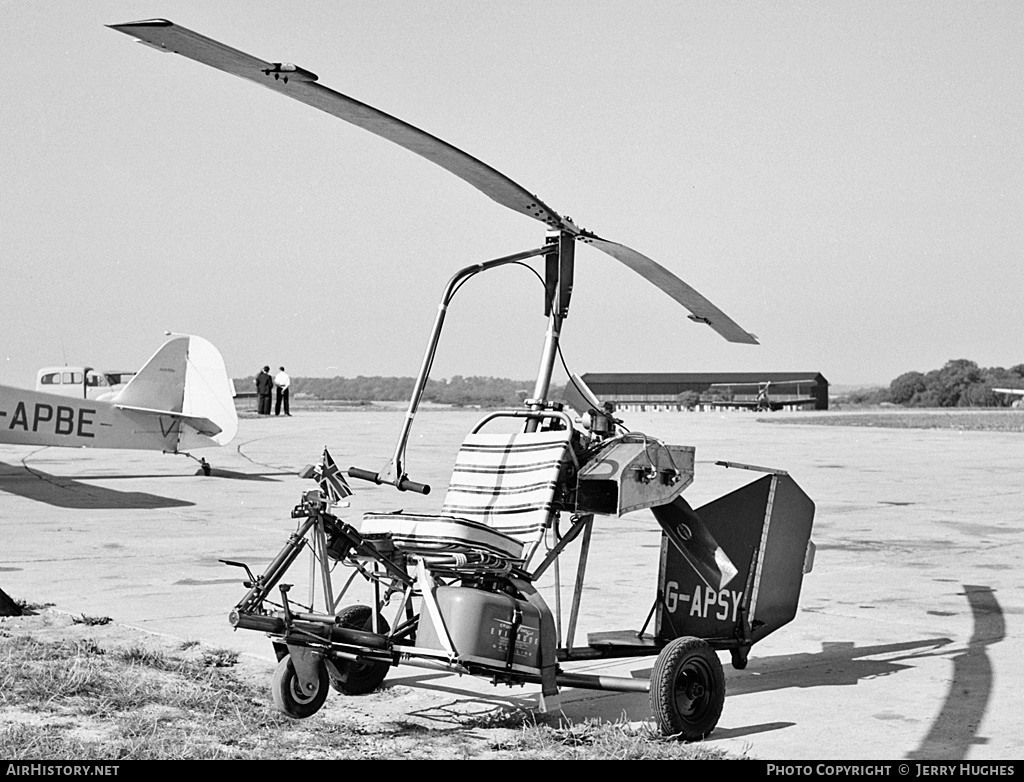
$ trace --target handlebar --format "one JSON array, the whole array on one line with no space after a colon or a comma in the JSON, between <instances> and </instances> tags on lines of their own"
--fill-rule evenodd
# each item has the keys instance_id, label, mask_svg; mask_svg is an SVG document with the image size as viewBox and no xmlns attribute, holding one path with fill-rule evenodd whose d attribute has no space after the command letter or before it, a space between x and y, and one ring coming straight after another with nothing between
<instances>
[{"instance_id":1,"label":"handlebar","mask_svg":"<svg viewBox=\"0 0 1024 782\"><path fill-rule=\"evenodd\" d=\"M411 491L425 495L429 494L431 489L429 485L412 481L404 477L404 476L394 483L381 480L379 473L354 467L350 467L347 472L350 477L368 481L380 485L387 483L390 485L395 485L399 491Z\"/></svg>"},{"instance_id":2,"label":"handlebar","mask_svg":"<svg viewBox=\"0 0 1024 782\"><path fill-rule=\"evenodd\" d=\"M409 479L403 477L398 483L397 487L399 491L411 491L425 495L429 494L431 489L429 485L408 480Z\"/></svg>"},{"instance_id":3,"label":"handlebar","mask_svg":"<svg viewBox=\"0 0 1024 782\"><path fill-rule=\"evenodd\" d=\"M378 473L354 467L350 467L347 472L350 477L375 483L379 485L381 482L378 478Z\"/></svg>"}]
</instances>

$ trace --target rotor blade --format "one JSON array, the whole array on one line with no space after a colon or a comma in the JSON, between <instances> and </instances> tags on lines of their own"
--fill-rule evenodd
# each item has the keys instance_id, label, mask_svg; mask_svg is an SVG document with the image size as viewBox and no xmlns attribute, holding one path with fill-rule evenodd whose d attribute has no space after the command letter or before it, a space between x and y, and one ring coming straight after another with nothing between
<instances>
[{"instance_id":1,"label":"rotor blade","mask_svg":"<svg viewBox=\"0 0 1024 782\"><path fill-rule=\"evenodd\" d=\"M577 229L533 195L503 174L455 147L403 121L317 83L317 75L293 65L266 62L163 19L154 19L108 26L159 50L174 53L267 87L357 126L407 149L447 170L472 185L499 204L538 220L555 229Z\"/></svg>"},{"instance_id":2,"label":"rotor blade","mask_svg":"<svg viewBox=\"0 0 1024 782\"><path fill-rule=\"evenodd\" d=\"M705 297L655 261L629 247L602 239L589 232L582 232L580 239L611 256L643 277L693 313L689 318L699 323L705 323L727 340L734 343L759 344L756 337L743 329Z\"/></svg>"},{"instance_id":3,"label":"rotor blade","mask_svg":"<svg viewBox=\"0 0 1024 782\"><path fill-rule=\"evenodd\" d=\"M177 54L267 87L357 126L407 149L452 173L503 206L544 223L553 229L564 231L596 247L635 271L692 312L691 320L709 325L729 341L757 345L756 338L741 328L708 300L662 266L631 248L604 240L579 228L508 177L454 146L403 121L317 83L317 75L293 65L263 61L163 19L154 19L109 26L159 50Z\"/></svg>"}]
</instances>

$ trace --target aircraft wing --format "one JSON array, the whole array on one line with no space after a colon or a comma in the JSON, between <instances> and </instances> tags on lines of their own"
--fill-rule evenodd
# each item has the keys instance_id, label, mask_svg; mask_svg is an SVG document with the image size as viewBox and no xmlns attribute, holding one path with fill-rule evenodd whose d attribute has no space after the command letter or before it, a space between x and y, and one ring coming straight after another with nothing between
<instances>
[{"instance_id":1,"label":"aircraft wing","mask_svg":"<svg viewBox=\"0 0 1024 782\"><path fill-rule=\"evenodd\" d=\"M747 332L692 288L659 264L628 247L604 240L579 228L570 220L560 215L520 185L481 161L444 141L401 120L317 83L317 75L295 65L263 61L163 19L154 19L109 26L159 50L177 54L262 85L341 119L401 146L438 165L472 185L497 203L583 240L629 267L691 311L693 321L707 324L730 342L758 344L755 336Z\"/></svg>"},{"instance_id":2,"label":"aircraft wing","mask_svg":"<svg viewBox=\"0 0 1024 782\"><path fill-rule=\"evenodd\" d=\"M126 405L116 404L113 406L118 409L151 415L170 417L188 424L200 434L212 438L224 431L220 426L208 418L184 414L179 412Z\"/></svg>"},{"instance_id":3,"label":"aircraft wing","mask_svg":"<svg viewBox=\"0 0 1024 782\"><path fill-rule=\"evenodd\" d=\"M807 397L803 398L769 399L767 403L772 410L782 410L786 405L795 406L816 403L818 400L812 397ZM705 401L720 407L727 407L751 409L756 409L760 403L755 401L719 400L711 399Z\"/></svg>"}]
</instances>

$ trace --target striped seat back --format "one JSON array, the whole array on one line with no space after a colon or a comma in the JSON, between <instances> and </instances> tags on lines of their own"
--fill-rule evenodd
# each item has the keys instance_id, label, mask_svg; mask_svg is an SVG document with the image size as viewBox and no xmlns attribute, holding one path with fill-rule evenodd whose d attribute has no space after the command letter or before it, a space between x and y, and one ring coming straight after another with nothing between
<instances>
[{"instance_id":1,"label":"striped seat back","mask_svg":"<svg viewBox=\"0 0 1024 782\"><path fill-rule=\"evenodd\" d=\"M528 561L542 537L551 515L558 479L564 462L568 459L568 430L509 434L474 433L468 436L459 452L442 509L444 515L472 520L485 524L524 543L523 561Z\"/></svg>"}]
</instances>

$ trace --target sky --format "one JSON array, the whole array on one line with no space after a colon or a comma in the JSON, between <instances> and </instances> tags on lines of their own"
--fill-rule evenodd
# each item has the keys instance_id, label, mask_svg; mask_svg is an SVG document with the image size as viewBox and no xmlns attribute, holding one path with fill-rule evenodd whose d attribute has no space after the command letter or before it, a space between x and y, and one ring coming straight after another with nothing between
<instances>
[{"instance_id":1,"label":"sky","mask_svg":"<svg viewBox=\"0 0 1024 782\"><path fill-rule=\"evenodd\" d=\"M0 85L0 384L31 387L38 367L66 363L137 370L172 331L202 335L220 349L233 378L284 365L292 376L416 375L445 282L463 266L540 246L544 226L499 205L447 172L382 139L271 91L175 55L157 53L104 25L161 17L268 61L292 62L317 74L321 83L411 123L490 164L581 226L651 257L690 284L761 341L758 347L728 343L649 283L594 248L577 246L574 296L562 334L563 355L572 372L815 371L837 385L887 384L906 370L929 371L956 357L1006 367L1024 362L1022 331L1024 178L1024 4L1017 2L765 2L457 0L371 2L0 2L0 48L7 64ZM486 375L529 380L537 371L546 327L541 286L530 272L513 265L472 278L451 305L432 377Z\"/></svg>"}]
</instances>

